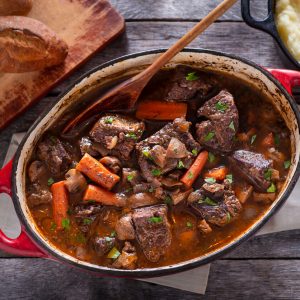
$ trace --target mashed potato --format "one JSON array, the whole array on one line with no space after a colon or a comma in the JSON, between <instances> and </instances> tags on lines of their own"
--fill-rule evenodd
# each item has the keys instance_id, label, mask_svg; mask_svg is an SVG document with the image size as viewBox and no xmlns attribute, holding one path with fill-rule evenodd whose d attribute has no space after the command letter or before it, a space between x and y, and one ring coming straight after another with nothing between
<instances>
[{"instance_id":1,"label":"mashed potato","mask_svg":"<svg viewBox=\"0 0 300 300\"><path fill-rule=\"evenodd\" d=\"M278 31L281 38L290 52L297 61L300 61L300 0L277 0L276 3L275 18Z\"/></svg>"}]
</instances>

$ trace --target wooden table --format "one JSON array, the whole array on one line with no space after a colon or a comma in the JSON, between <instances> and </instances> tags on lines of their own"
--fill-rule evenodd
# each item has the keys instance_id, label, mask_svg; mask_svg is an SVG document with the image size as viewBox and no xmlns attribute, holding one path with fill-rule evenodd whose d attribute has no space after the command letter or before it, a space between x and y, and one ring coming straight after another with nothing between
<instances>
[{"instance_id":1,"label":"wooden table","mask_svg":"<svg viewBox=\"0 0 300 300\"><path fill-rule=\"evenodd\" d=\"M198 296L194 294L152 284L125 279L96 278L55 262L32 258L13 257L4 253L0 253L0 299L159 299L232 299L286 299L300 299L300 230L296 230L252 238L234 251L212 264L206 296ZM88 62L83 67L53 90L41 101L30 109L0 133L0 165L2 164L6 151L13 133L26 131L45 108L56 100L56 96L81 75L95 66L109 60L125 54L161 47L168 47L221 0L113 0L112 2L124 16L127 22L127 29L125 34ZM209 28L202 36L192 43L191 47L199 47L223 51L240 55L264 66L278 68L287 67L281 60L276 45L270 36L250 28L241 20L239 3L216 23ZM254 14L261 19L265 14L266 0L252 0Z\"/></svg>"}]
</instances>

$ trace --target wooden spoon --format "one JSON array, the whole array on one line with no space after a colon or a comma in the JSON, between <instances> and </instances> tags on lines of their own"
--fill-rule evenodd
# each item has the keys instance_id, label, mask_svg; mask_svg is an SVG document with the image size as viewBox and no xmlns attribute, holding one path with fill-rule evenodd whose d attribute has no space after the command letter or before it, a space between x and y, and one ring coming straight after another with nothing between
<instances>
[{"instance_id":1,"label":"wooden spoon","mask_svg":"<svg viewBox=\"0 0 300 300\"><path fill-rule=\"evenodd\" d=\"M67 132L71 129L78 123L84 120L88 117L98 112L108 102L111 104L122 101L122 107L132 108L135 104L145 86L156 73L170 60L179 52L192 41L207 28L217 19L227 11L231 6L237 2L237 0L224 0L204 18L198 23L188 32L171 47L157 58L152 64L140 73L116 86L103 95L101 98L92 104L83 111L75 118L70 121L64 129L63 133Z\"/></svg>"}]
</instances>

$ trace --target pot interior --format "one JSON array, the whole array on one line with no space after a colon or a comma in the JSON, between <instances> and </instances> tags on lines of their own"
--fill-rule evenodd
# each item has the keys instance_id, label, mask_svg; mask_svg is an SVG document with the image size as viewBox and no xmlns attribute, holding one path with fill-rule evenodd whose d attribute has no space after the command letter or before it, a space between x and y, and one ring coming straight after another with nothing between
<instances>
[{"instance_id":1,"label":"pot interior","mask_svg":"<svg viewBox=\"0 0 300 300\"><path fill-rule=\"evenodd\" d=\"M172 68L180 64L188 65L195 68L227 74L246 82L256 88L269 97L281 115L290 131L292 155L292 165L285 185L277 199L257 222L248 230L225 246L200 257L173 265L153 269L117 270L96 265L76 259L56 248L40 231L34 221L26 204L25 193L25 175L27 163L39 139L46 130L66 115L67 111L81 103L83 99L88 99L96 91L106 86L111 82L134 74L145 68L159 55L159 51L134 55L126 57L103 66L83 79L68 91L47 114L36 123L25 138L17 157L15 180L16 205L29 234L45 249L53 255L70 263L101 272L106 272L119 275L134 276L155 276L200 265L208 262L243 240L260 227L289 194L296 179L296 173L299 157L299 136L298 121L293 108L290 104L291 99L275 82L267 73L251 63L237 58L210 51L187 50L178 54L165 68Z\"/></svg>"}]
</instances>

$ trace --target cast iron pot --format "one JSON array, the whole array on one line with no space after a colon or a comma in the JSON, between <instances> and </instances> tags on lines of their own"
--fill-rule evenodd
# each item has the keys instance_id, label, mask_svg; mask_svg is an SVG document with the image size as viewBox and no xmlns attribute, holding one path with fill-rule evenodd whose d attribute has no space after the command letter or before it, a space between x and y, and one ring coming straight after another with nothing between
<instances>
[{"instance_id":1,"label":"cast iron pot","mask_svg":"<svg viewBox=\"0 0 300 300\"><path fill-rule=\"evenodd\" d=\"M285 56L288 60L288 61L294 65L298 68L300 67L300 63L296 60L285 45L280 36L278 32L277 27L275 21L275 0L268 0L268 13L267 17L263 20L257 20L252 17L250 11L250 0L241 0L241 10L243 19L245 23L252 27L263 31L271 35L275 40Z\"/></svg>"},{"instance_id":2,"label":"cast iron pot","mask_svg":"<svg viewBox=\"0 0 300 300\"><path fill-rule=\"evenodd\" d=\"M41 232L33 220L25 200L25 174L28 161L39 139L45 131L60 118L65 115L66 110L80 102L90 92L106 85L112 80L137 73L151 63L164 49L139 53L122 57L104 64L94 69L80 79L77 84L72 86L59 98L57 103L47 112L40 116L24 138L13 160L0 171L0 191L11 195L16 211L21 222L22 231L19 237L13 240L8 238L0 230L0 249L14 254L47 258L55 260L103 275L134 277L150 277L164 275L197 267L212 261L235 247L255 233L282 205L290 194L299 176L300 169L299 162L300 142L299 129L300 119L297 107L289 93L295 81L300 78L300 72L281 70L274 70L268 71L247 60L234 56L208 50L187 49L176 56L165 68L172 68L179 64L184 64L205 70L212 70L232 75L255 86L268 96L280 112L290 131L292 155L292 162L286 182L276 201L272 204L266 212L253 226L226 245L203 256L176 264L162 267L131 270L118 270L96 265L74 258L55 247ZM280 82L275 77L279 78Z\"/></svg>"}]
</instances>

